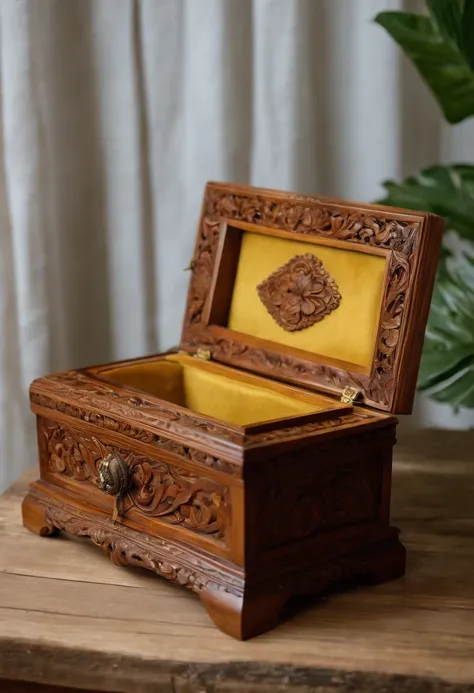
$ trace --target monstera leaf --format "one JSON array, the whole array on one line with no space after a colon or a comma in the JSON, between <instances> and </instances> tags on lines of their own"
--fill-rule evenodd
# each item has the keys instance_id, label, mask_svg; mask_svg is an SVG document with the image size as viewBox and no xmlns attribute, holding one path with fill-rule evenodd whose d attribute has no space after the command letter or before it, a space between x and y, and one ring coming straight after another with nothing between
<instances>
[{"instance_id":1,"label":"monstera leaf","mask_svg":"<svg viewBox=\"0 0 474 693\"><path fill-rule=\"evenodd\" d=\"M448 243L443 247L427 330L418 384L420 389L427 390L430 397L440 402L449 403L456 409L462 406L474 409L474 166L467 165L433 166L400 183L385 181L386 197L380 202L391 205L435 213L445 217L447 230L455 232L467 242L465 248L473 247L472 255L467 251L456 258L448 248ZM436 98L448 122L457 123L474 114L474 0L426 0L428 15L418 15L399 12L384 12L378 15L375 21L385 28L412 61Z\"/></svg>"},{"instance_id":2,"label":"monstera leaf","mask_svg":"<svg viewBox=\"0 0 474 693\"><path fill-rule=\"evenodd\" d=\"M474 5L471 0L426 0L429 11L436 24L437 27L444 40L461 53L472 70L474 70Z\"/></svg>"},{"instance_id":3,"label":"monstera leaf","mask_svg":"<svg viewBox=\"0 0 474 693\"><path fill-rule=\"evenodd\" d=\"M374 20L385 28L412 61L437 100L447 120L452 123L457 123L474 114L474 2L470 0L426 0L430 15L420 15L401 12L381 12Z\"/></svg>"},{"instance_id":4,"label":"monstera leaf","mask_svg":"<svg viewBox=\"0 0 474 693\"><path fill-rule=\"evenodd\" d=\"M400 183L389 181L384 182L387 193L386 197L379 201L384 204L435 213L445 217L447 230L454 231L468 240L474 241L474 166L466 165L453 165L449 166L435 166L424 170L416 176L408 178Z\"/></svg>"},{"instance_id":5,"label":"monstera leaf","mask_svg":"<svg viewBox=\"0 0 474 693\"><path fill-rule=\"evenodd\" d=\"M461 255L457 264L453 268L454 258L445 247L441 256L426 335L418 385L419 389L426 390L431 398L441 402L452 404L454 408L465 407L474 407L474 262L468 254ZM464 165L432 167L400 183L389 181L384 183L388 195L380 202L385 204L436 213L445 217L447 229L474 243L474 166Z\"/></svg>"},{"instance_id":6,"label":"monstera leaf","mask_svg":"<svg viewBox=\"0 0 474 693\"><path fill-rule=\"evenodd\" d=\"M450 263L455 262L452 258L441 262L431 308L425 339L425 343L418 384L420 390L427 390L431 398L440 402L451 404L454 408L465 407L474 408L474 257L463 252L454 266Z\"/></svg>"}]
</instances>

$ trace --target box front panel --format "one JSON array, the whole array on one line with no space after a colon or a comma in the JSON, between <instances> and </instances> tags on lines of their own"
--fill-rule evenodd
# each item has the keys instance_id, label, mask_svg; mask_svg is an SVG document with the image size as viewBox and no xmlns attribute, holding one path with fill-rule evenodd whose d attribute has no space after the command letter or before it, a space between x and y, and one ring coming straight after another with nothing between
<instances>
[{"instance_id":1,"label":"box front panel","mask_svg":"<svg viewBox=\"0 0 474 693\"><path fill-rule=\"evenodd\" d=\"M232 498L239 483L226 477L224 473L201 469L189 459L189 449L172 441L158 453L137 440L131 448L131 441L112 433L108 435L92 426L75 426L38 416L38 438L42 479L64 490L72 499L98 508L121 523L152 535L172 538L187 542L221 556L232 558L231 535L231 512ZM125 476L120 478L122 468Z\"/></svg>"}]
</instances>

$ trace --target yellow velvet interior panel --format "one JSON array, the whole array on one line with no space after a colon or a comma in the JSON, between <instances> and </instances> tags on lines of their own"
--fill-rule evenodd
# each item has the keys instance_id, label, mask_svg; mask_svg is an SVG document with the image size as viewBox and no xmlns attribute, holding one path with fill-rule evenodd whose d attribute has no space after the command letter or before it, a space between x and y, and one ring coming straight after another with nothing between
<instances>
[{"instance_id":1,"label":"yellow velvet interior panel","mask_svg":"<svg viewBox=\"0 0 474 693\"><path fill-rule=\"evenodd\" d=\"M132 387L138 390L149 393L162 399L181 406L186 406L182 366L176 362L165 360L154 362L139 362L132 365L116 367L101 371L101 375L119 384Z\"/></svg>"},{"instance_id":2,"label":"yellow velvet interior panel","mask_svg":"<svg viewBox=\"0 0 474 693\"><path fill-rule=\"evenodd\" d=\"M243 425L268 420L310 413L323 409L322 404L304 402L273 390L244 382L186 363L188 359L184 357L184 366L179 356L171 356L166 359L150 363L140 363L101 371L101 375L119 384L132 387L154 395L172 403L184 406L197 412L232 423Z\"/></svg>"},{"instance_id":3,"label":"yellow velvet interior panel","mask_svg":"<svg viewBox=\"0 0 474 693\"><path fill-rule=\"evenodd\" d=\"M199 369L184 366L184 383L187 406L196 411L220 419L242 425L268 420L309 413L316 411L321 407L296 400L277 392L221 376L214 373Z\"/></svg>"},{"instance_id":4,"label":"yellow velvet interior panel","mask_svg":"<svg viewBox=\"0 0 474 693\"><path fill-rule=\"evenodd\" d=\"M385 257L294 240L289 240L246 231L243 237L228 324L229 329L303 350L349 362L366 368L371 367L380 312L385 271ZM312 253L320 259L324 267L335 280L342 297L339 307L321 321L301 331L288 332L274 321L259 298L257 286L271 274L295 256Z\"/></svg>"}]
</instances>

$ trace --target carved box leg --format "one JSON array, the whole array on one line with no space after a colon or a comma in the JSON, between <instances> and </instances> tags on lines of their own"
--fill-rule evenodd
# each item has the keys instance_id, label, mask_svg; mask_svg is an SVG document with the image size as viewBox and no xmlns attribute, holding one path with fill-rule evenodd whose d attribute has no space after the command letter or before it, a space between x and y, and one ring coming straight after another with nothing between
<instances>
[{"instance_id":1,"label":"carved box leg","mask_svg":"<svg viewBox=\"0 0 474 693\"><path fill-rule=\"evenodd\" d=\"M200 594L200 598L213 622L224 632L239 640L246 640L264 633L278 626L278 618L289 596L270 591L264 594L256 595L245 594L241 597L211 590L203 590Z\"/></svg>"},{"instance_id":2,"label":"carved box leg","mask_svg":"<svg viewBox=\"0 0 474 693\"><path fill-rule=\"evenodd\" d=\"M39 501L37 499L31 492L27 494L22 503L22 511L23 525L30 531L42 537L47 537L57 535L59 531L50 521L47 516L46 506L37 502Z\"/></svg>"},{"instance_id":3,"label":"carved box leg","mask_svg":"<svg viewBox=\"0 0 474 693\"><path fill-rule=\"evenodd\" d=\"M375 546L372 550L368 552L368 561L370 568L368 572L368 578L372 584L378 584L393 580L401 577L405 574L406 562L406 549L398 538L398 530L392 528L393 536L382 543Z\"/></svg>"},{"instance_id":4,"label":"carved box leg","mask_svg":"<svg viewBox=\"0 0 474 693\"><path fill-rule=\"evenodd\" d=\"M293 597L302 595L315 596L328 592L331 588L353 582L376 584L402 577L405 570L405 549L398 539L398 530L393 529L391 537L372 546L325 563L307 571L296 571L271 581L259 587L258 591L245 589L242 597L218 591L204 590L200 592L201 600L215 624L224 632L240 640L246 640L267 632L277 626L286 603Z\"/></svg>"}]
</instances>

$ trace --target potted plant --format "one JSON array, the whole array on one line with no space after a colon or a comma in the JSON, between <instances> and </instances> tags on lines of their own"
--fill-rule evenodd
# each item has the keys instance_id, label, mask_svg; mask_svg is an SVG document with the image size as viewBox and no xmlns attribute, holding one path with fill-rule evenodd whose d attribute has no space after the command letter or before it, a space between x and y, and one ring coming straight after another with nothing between
<instances>
[{"instance_id":1,"label":"potted plant","mask_svg":"<svg viewBox=\"0 0 474 693\"><path fill-rule=\"evenodd\" d=\"M445 217L447 230L440 259L438 273L427 330L418 386L434 401L450 405L456 413L462 408L474 409L474 163L431 167L401 182L387 181L383 184L387 193L382 202L391 205L433 212ZM428 14L422 15L400 12L381 12L374 20L387 30L412 62L432 92L449 124L458 123L474 115L474 0L426 0ZM474 410L468 420L474 426Z\"/></svg>"}]
</instances>

